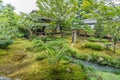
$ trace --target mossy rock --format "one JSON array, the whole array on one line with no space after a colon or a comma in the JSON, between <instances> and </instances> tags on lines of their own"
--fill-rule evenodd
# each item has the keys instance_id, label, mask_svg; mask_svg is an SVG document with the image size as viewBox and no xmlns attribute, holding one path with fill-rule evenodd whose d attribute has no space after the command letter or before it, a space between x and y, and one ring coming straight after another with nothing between
<instances>
[{"instance_id":1,"label":"mossy rock","mask_svg":"<svg viewBox=\"0 0 120 80\"><path fill-rule=\"evenodd\" d=\"M76 65L60 65L55 69L54 67L50 66L46 69L45 68L42 72L42 74L41 71L37 74L41 74L43 75L41 76L36 76L36 80L86 80L87 76L86 78L86 75L81 68L82 67L80 67Z\"/></svg>"}]
</instances>

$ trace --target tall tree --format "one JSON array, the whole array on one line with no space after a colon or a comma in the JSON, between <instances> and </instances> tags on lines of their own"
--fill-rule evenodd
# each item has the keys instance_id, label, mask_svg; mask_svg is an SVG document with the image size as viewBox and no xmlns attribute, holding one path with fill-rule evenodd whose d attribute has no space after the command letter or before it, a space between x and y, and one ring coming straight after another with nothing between
<instances>
[{"instance_id":1,"label":"tall tree","mask_svg":"<svg viewBox=\"0 0 120 80\"><path fill-rule=\"evenodd\" d=\"M78 10L78 1L76 0L37 0L37 4L39 9L39 13L42 17L47 18L53 19L56 25L56 28L58 28L59 26L60 30L60 31L63 37L63 30L67 28L65 27L70 28L71 25L73 20L76 16L76 14Z\"/></svg>"},{"instance_id":2,"label":"tall tree","mask_svg":"<svg viewBox=\"0 0 120 80\"><path fill-rule=\"evenodd\" d=\"M104 27L103 26L104 30L104 35L109 35L107 34L111 35L113 44L113 50L115 54L116 50L116 46L115 46L117 42L118 36L119 38L120 30L120 6L116 5L113 0L105 0L107 1L102 0L98 0L94 1L95 0L90 0L89 3L91 4L89 10L88 8L89 13L86 15L90 17L88 18L96 19L98 23L99 21Z\"/></svg>"},{"instance_id":3,"label":"tall tree","mask_svg":"<svg viewBox=\"0 0 120 80\"><path fill-rule=\"evenodd\" d=\"M29 40L32 40L33 32L34 28L36 28L35 25L34 18L35 20L34 16L33 18L31 14L21 13L21 17L19 21L20 27L21 28L27 31L26 34L28 31L28 34L27 34L29 38Z\"/></svg>"},{"instance_id":4,"label":"tall tree","mask_svg":"<svg viewBox=\"0 0 120 80\"><path fill-rule=\"evenodd\" d=\"M12 5L8 4L3 6L2 2L1 1L1 0L0 1L0 48L5 49L11 44L13 43L13 40L11 39L14 39L16 35L15 33L17 33L17 14L15 14L13 10L14 10L14 7Z\"/></svg>"},{"instance_id":5,"label":"tall tree","mask_svg":"<svg viewBox=\"0 0 120 80\"><path fill-rule=\"evenodd\" d=\"M17 30L17 26L16 28L17 22L16 20L18 19L16 19L17 15L13 12L14 8L14 7L9 4L8 4L4 6L2 6L0 16L0 39L9 39L14 37L16 35L14 34Z\"/></svg>"}]
</instances>

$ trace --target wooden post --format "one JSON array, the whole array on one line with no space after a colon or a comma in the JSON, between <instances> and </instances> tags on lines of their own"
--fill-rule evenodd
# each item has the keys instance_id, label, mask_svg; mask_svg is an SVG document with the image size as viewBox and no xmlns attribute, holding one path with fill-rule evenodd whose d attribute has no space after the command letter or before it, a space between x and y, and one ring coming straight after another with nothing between
<instances>
[{"instance_id":1,"label":"wooden post","mask_svg":"<svg viewBox=\"0 0 120 80\"><path fill-rule=\"evenodd\" d=\"M73 30L72 33L72 43L76 43L77 39L77 30Z\"/></svg>"}]
</instances>

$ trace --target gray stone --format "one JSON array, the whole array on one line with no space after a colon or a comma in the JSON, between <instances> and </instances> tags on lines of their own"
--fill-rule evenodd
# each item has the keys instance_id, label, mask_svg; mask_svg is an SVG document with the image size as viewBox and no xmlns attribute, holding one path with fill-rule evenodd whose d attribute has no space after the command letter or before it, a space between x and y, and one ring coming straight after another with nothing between
<instances>
[{"instance_id":1,"label":"gray stone","mask_svg":"<svg viewBox=\"0 0 120 80\"><path fill-rule=\"evenodd\" d=\"M69 68L68 68L65 70L69 73L71 73L73 71Z\"/></svg>"},{"instance_id":2,"label":"gray stone","mask_svg":"<svg viewBox=\"0 0 120 80\"><path fill-rule=\"evenodd\" d=\"M8 78L4 76L0 76L0 80L13 80L10 78Z\"/></svg>"}]
</instances>

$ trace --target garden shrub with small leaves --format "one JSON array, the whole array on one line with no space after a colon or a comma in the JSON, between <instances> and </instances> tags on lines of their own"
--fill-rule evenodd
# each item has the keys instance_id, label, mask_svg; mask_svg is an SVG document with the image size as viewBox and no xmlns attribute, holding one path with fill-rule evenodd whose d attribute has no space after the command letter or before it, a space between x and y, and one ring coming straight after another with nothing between
<instances>
[{"instance_id":1,"label":"garden shrub with small leaves","mask_svg":"<svg viewBox=\"0 0 120 80\"><path fill-rule=\"evenodd\" d=\"M5 49L8 48L9 45L13 43L13 40L9 39L7 40L0 40L0 47L1 49Z\"/></svg>"},{"instance_id":2,"label":"garden shrub with small leaves","mask_svg":"<svg viewBox=\"0 0 120 80\"><path fill-rule=\"evenodd\" d=\"M88 42L86 42L84 46L86 48L88 48L96 50L102 50L102 46L96 43Z\"/></svg>"}]
</instances>

